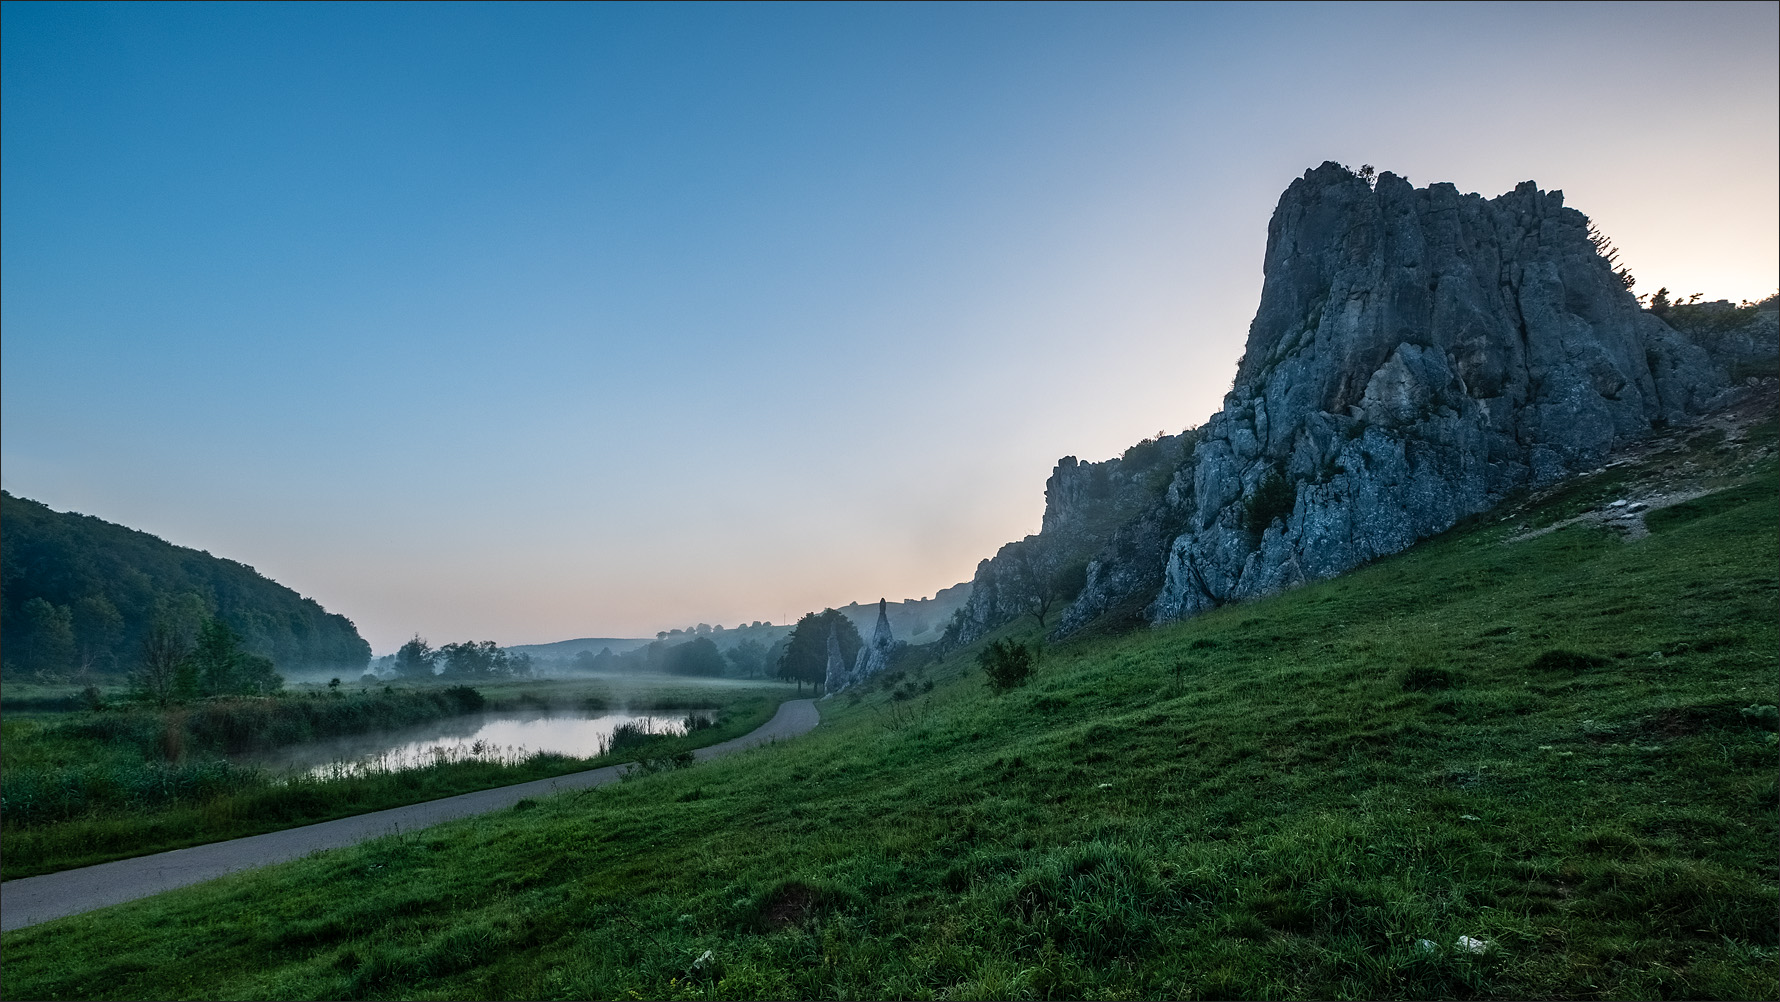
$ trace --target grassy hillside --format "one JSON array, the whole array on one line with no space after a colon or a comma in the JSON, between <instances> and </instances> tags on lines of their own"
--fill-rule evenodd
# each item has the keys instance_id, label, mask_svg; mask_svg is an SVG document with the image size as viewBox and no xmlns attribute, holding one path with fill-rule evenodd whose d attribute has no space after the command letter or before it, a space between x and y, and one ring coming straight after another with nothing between
<instances>
[{"instance_id":1,"label":"grassy hillside","mask_svg":"<svg viewBox=\"0 0 1780 1002\"><path fill-rule=\"evenodd\" d=\"M1313 997L1776 997L1776 747L1770 706L1776 702L1776 476L1771 419L1750 444L1760 459L1711 483L1717 493L1651 514L1636 542L1588 520L1522 539L1683 463L1681 455L1650 455L1338 579L1161 629L1052 647L1030 686L1000 697L987 692L967 652L864 696L825 702L823 727L797 742L373 843L4 936L6 997Z\"/></svg>"},{"instance_id":2,"label":"grassy hillside","mask_svg":"<svg viewBox=\"0 0 1780 1002\"><path fill-rule=\"evenodd\" d=\"M168 542L149 534L78 513L54 511L35 501L0 492L0 630L6 637L6 672L119 674L135 668L141 642L158 616L193 627L203 616L219 616L241 634L249 650L270 657L280 670L358 671L369 661L371 651L350 620L257 573L252 567Z\"/></svg>"}]
</instances>

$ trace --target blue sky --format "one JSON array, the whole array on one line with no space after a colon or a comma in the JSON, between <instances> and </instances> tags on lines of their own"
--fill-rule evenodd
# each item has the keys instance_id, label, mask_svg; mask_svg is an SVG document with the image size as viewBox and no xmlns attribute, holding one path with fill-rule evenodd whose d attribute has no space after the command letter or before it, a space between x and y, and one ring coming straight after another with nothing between
<instances>
[{"instance_id":1,"label":"blue sky","mask_svg":"<svg viewBox=\"0 0 1780 1002\"><path fill-rule=\"evenodd\" d=\"M977 560L1038 527L1044 480L1057 457L1106 458L1146 435L1202 422L1227 388L1257 299L1267 216L1289 180L1329 158L1495 195L1528 178L1562 190L1617 241L1641 285L1741 299L1775 290L1780 99L1776 5L676 6L7 5L0 10L0 476L7 490L241 560L352 617L381 652L410 635L519 643L791 616L832 603L923 595L971 576Z\"/></svg>"}]
</instances>

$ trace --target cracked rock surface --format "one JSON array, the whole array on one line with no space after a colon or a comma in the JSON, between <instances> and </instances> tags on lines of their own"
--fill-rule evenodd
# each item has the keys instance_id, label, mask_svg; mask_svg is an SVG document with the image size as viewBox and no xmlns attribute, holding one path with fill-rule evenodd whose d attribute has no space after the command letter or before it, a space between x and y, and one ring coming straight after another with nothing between
<instances>
[{"instance_id":1,"label":"cracked rock surface","mask_svg":"<svg viewBox=\"0 0 1780 1002\"><path fill-rule=\"evenodd\" d=\"M1107 619L1162 623L1336 574L1409 546L1524 489L1536 489L1596 468L1615 450L1728 405L1752 391L1733 387L1724 361L1644 310L1591 242L1587 217L1529 181L1492 200L1439 183L1420 189L1386 171L1372 185L1340 165L1327 162L1290 184L1269 223L1261 300L1232 389L1220 410L1197 430L1147 443L1160 460L1134 470L1131 455L1095 465L1064 458L1048 484L1044 528L979 565L971 598L955 625L954 638L965 641L1035 608L1047 580L1073 561L1086 561L1086 583L1055 623L1063 636Z\"/></svg>"}]
</instances>

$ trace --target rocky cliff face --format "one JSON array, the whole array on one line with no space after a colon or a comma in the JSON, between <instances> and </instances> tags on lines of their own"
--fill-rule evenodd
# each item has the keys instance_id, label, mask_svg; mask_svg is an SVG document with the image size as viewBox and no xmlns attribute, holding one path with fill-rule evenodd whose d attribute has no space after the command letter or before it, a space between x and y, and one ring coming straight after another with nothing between
<instances>
[{"instance_id":1,"label":"rocky cliff face","mask_svg":"<svg viewBox=\"0 0 1780 1002\"><path fill-rule=\"evenodd\" d=\"M1063 460L1049 482L1043 529L980 564L970 599L952 633L965 640L1039 606L1046 579L1073 560L1087 559L1086 578L1057 623L1064 635L1108 618L1159 623L1335 574L1398 550L1492 506L1511 490L1551 482L1591 467L1614 446L1724 402L1729 376L1700 346L1644 311L1590 241L1587 218L1529 181L1490 201L1442 183L1419 189L1387 172L1372 183L1328 162L1289 186L1270 223L1261 302L1231 391L1219 413L1193 432L1169 439L1166 468L1131 477L1128 456L1105 465ZM1120 484L1097 502L1093 483Z\"/></svg>"}]
</instances>

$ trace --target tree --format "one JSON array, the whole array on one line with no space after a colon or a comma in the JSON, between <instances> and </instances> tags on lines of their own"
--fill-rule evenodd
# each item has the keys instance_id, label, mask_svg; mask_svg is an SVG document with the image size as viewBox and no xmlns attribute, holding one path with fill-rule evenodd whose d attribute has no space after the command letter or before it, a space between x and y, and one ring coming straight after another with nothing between
<instances>
[{"instance_id":1,"label":"tree","mask_svg":"<svg viewBox=\"0 0 1780 1002\"><path fill-rule=\"evenodd\" d=\"M238 676L239 684L238 691L244 694L271 695L283 687L284 678L276 672L274 662L269 658L262 655L247 653L243 657Z\"/></svg>"},{"instance_id":2,"label":"tree","mask_svg":"<svg viewBox=\"0 0 1780 1002\"><path fill-rule=\"evenodd\" d=\"M1073 601L1086 585L1087 573L1087 562L1083 560L1070 563L1051 572L1038 574L1036 580L1034 608L1032 612L1042 630L1045 626L1048 613L1054 605Z\"/></svg>"},{"instance_id":3,"label":"tree","mask_svg":"<svg viewBox=\"0 0 1780 1002\"><path fill-rule=\"evenodd\" d=\"M798 620L779 659L777 667L779 678L797 682L800 688L805 681L820 688L826 678L828 659L827 643L830 630L834 630L839 642L841 656L847 665L852 665L864 643L856 627L840 611L830 608L820 613L808 613Z\"/></svg>"},{"instance_id":4,"label":"tree","mask_svg":"<svg viewBox=\"0 0 1780 1002\"><path fill-rule=\"evenodd\" d=\"M670 673L682 675L721 676L724 672L725 660L715 643L706 637L700 636L693 640L667 649L666 666Z\"/></svg>"},{"instance_id":5,"label":"tree","mask_svg":"<svg viewBox=\"0 0 1780 1002\"><path fill-rule=\"evenodd\" d=\"M1665 316L1669 311L1671 304L1669 297L1669 290L1665 287L1661 287L1653 294L1649 302L1648 311L1659 318Z\"/></svg>"},{"instance_id":6,"label":"tree","mask_svg":"<svg viewBox=\"0 0 1780 1002\"><path fill-rule=\"evenodd\" d=\"M727 658L735 667L739 673L746 677L756 677L765 674L768 650L765 645L757 640L750 638L741 641L727 653Z\"/></svg>"},{"instance_id":7,"label":"tree","mask_svg":"<svg viewBox=\"0 0 1780 1002\"><path fill-rule=\"evenodd\" d=\"M124 620L114 604L103 595L90 595L78 600L73 609L73 621L78 660L83 669L97 669L114 665L116 658L114 648L124 629Z\"/></svg>"},{"instance_id":8,"label":"tree","mask_svg":"<svg viewBox=\"0 0 1780 1002\"><path fill-rule=\"evenodd\" d=\"M1602 231L1598 229L1594 222L1590 221L1587 227L1588 238L1607 267L1612 270L1624 288L1629 290L1636 285L1636 279L1626 266L1615 267L1618 261L1619 251Z\"/></svg>"},{"instance_id":9,"label":"tree","mask_svg":"<svg viewBox=\"0 0 1780 1002\"><path fill-rule=\"evenodd\" d=\"M197 694L205 696L268 694L282 686L282 681L269 658L249 653L242 648L241 639L227 623L217 617L204 622L185 662L191 667L185 678L188 688L195 682Z\"/></svg>"},{"instance_id":10,"label":"tree","mask_svg":"<svg viewBox=\"0 0 1780 1002\"><path fill-rule=\"evenodd\" d=\"M515 673L511 656L492 641L468 642L444 645L436 652L436 660L442 666L441 675L455 677L490 677L509 676Z\"/></svg>"},{"instance_id":11,"label":"tree","mask_svg":"<svg viewBox=\"0 0 1780 1002\"><path fill-rule=\"evenodd\" d=\"M154 702L163 707L180 696L181 669L191 650L190 639L170 621L162 619L156 621L142 641L137 670L130 677L131 688L138 697Z\"/></svg>"},{"instance_id":12,"label":"tree","mask_svg":"<svg viewBox=\"0 0 1780 1002\"><path fill-rule=\"evenodd\" d=\"M403 645L396 654L394 668L398 676L406 678L430 678L435 674L434 667L437 654L425 639L415 634L411 640Z\"/></svg>"},{"instance_id":13,"label":"tree","mask_svg":"<svg viewBox=\"0 0 1780 1002\"><path fill-rule=\"evenodd\" d=\"M22 610L25 616L27 664L36 671L58 674L70 668L75 650L72 615L67 607L53 605L39 596L26 602Z\"/></svg>"}]
</instances>

